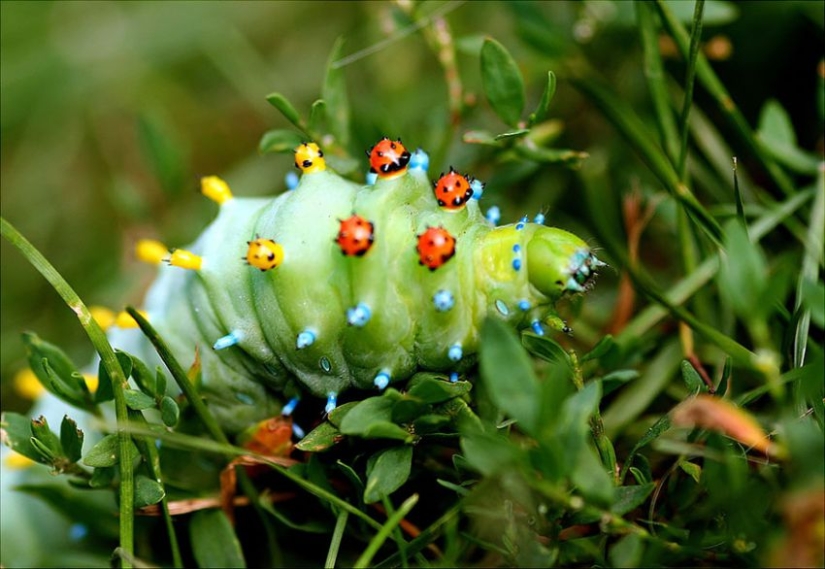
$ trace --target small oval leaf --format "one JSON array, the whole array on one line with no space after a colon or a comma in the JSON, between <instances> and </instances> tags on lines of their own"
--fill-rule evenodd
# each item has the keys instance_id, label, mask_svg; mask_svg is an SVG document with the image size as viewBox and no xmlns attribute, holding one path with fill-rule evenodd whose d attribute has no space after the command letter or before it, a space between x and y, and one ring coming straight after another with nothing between
<instances>
[{"instance_id":1,"label":"small oval leaf","mask_svg":"<svg viewBox=\"0 0 825 569\"><path fill-rule=\"evenodd\" d=\"M525 104L524 84L521 74L515 61L503 45L490 38L486 38L481 50L481 71L483 88L492 108L504 123L515 127L518 123Z\"/></svg>"}]
</instances>

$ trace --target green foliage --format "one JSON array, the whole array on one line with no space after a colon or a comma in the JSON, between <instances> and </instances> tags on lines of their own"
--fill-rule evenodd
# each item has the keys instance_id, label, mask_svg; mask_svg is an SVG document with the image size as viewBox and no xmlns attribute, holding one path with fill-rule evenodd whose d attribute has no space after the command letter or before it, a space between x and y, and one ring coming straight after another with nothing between
<instances>
[{"instance_id":1,"label":"green foliage","mask_svg":"<svg viewBox=\"0 0 825 569\"><path fill-rule=\"evenodd\" d=\"M13 254L3 254L3 375L26 359L41 385L71 410L55 433L47 419L6 410L0 424L5 445L41 465L11 475L23 491L88 529L90 537L56 549L52 535L38 528L28 557L2 558L3 565L61 565L69 551L92 551L104 560L113 550L123 566L145 562L175 566L318 565L713 566L820 565L825 413L823 382L825 183L822 158L822 42L791 53L782 38L822 34L822 3L762 3L745 11L728 2L658 2L325 4L323 15L309 4L255 6L104 4L95 25L82 5L3 3L4 128L4 217L17 221L61 268L59 274L4 221L3 232L57 289L88 331L93 327L60 273L91 298L136 298L139 268L112 269L115 227L153 227L172 243L190 240L206 219L185 189L195 172L224 172L238 192L268 194L292 164L283 156L305 139L319 141L332 168L359 181L365 169L362 151L384 133L430 151L433 172L452 164L486 181L482 207L499 203L507 220L541 208L552 223L590 236L614 269L586 297L561 307L573 334L516 334L493 317L483 327L479 365L456 382L425 372L380 394L353 392L329 415L306 396L293 419L309 431L292 453L268 454L232 444L200 394L196 369L190 375L143 318L131 310L167 369L121 351L102 350L98 389L91 392L74 362L87 357L18 330L34 327L62 345L74 345L66 313ZM154 39L142 47L150 73L126 81L131 64L103 65L90 51L78 22ZM3 486L3 534L30 528ZM712 37L734 41L729 62L713 61ZM82 152L93 168L78 168L73 152ZM753 29L769 29L778 37L754 37ZM105 340L90 330L96 349Z\"/></svg>"}]
</instances>

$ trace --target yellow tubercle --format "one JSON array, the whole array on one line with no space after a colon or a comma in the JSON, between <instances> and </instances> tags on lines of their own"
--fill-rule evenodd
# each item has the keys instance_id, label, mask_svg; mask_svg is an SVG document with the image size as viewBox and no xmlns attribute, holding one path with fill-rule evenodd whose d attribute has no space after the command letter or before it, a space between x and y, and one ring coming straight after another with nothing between
<instances>
[{"instance_id":1,"label":"yellow tubercle","mask_svg":"<svg viewBox=\"0 0 825 569\"><path fill-rule=\"evenodd\" d=\"M170 265L190 270L200 270L202 266L203 261L202 257L184 249L175 249L167 260Z\"/></svg>"},{"instance_id":2,"label":"yellow tubercle","mask_svg":"<svg viewBox=\"0 0 825 569\"><path fill-rule=\"evenodd\" d=\"M35 461L19 453L13 451L4 459L4 465L10 470L22 470L36 464Z\"/></svg>"},{"instance_id":3,"label":"yellow tubercle","mask_svg":"<svg viewBox=\"0 0 825 569\"><path fill-rule=\"evenodd\" d=\"M99 305L89 306L89 311L93 319L103 330L107 330L109 328L115 323L116 315L113 311L108 308Z\"/></svg>"},{"instance_id":4,"label":"yellow tubercle","mask_svg":"<svg viewBox=\"0 0 825 569\"><path fill-rule=\"evenodd\" d=\"M33 401L40 397L45 392L45 388L31 369L27 367L17 372L13 379L13 383L14 389L20 396Z\"/></svg>"},{"instance_id":5,"label":"yellow tubercle","mask_svg":"<svg viewBox=\"0 0 825 569\"><path fill-rule=\"evenodd\" d=\"M271 239L262 238L258 238L247 243L249 245L245 259L248 264L263 271L272 269L280 265L284 258L284 251L282 246Z\"/></svg>"},{"instance_id":6,"label":"yellow tubercle","mask_svg":"<svg viewBox=\"0 0 825 569\"><path fill-rule=\"evenodd\" d=\"M325 160L323 152L317 144L312 142L302 144L295 149L295 166L305 174L309 174L326 170Z\"/></svg>"},{"instance_id":7,"label":"yellow tubercle","mask_svg":"<svg viewBox=\"0 0 825 569\"><path fill-rule=\"evenodd\" d=\"M227 183L217 176L209 176L201 178L201 191L203 195L220 205L232 199L233 195Z\"/></svg>"},{"instance_id":8,"label":"yellow tubercle","mask_svg":"<svg viewBox=\"0 0 825 569\"><path fill-rule=\"evenodd\" d=\"M144 262L152 264L159 264L169 255L169 248L160 241L149 239L140 239L135 246L135 252L138 259Z\"/></svg>"},{"instance_id":9,"label":"yellow tubercle","mask_svg":"<svg viewBox=\"0 0 825 569\"><path fill-rule=\"evenodd\" d=\"M138 326L137 322L135 321L129 313L125 311L121 311L121 312L117 314L114 324L117 327L126 329L131 328L137 328ZM140 310L139 312L142 316L148 320L148 314L144 311Z\"/></svg>"}]
</instances>

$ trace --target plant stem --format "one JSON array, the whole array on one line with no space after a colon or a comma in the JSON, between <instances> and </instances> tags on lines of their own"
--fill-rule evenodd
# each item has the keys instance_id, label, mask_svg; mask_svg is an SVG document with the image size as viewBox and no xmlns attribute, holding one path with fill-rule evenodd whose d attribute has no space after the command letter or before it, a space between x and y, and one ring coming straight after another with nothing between
<instances>
[{"instance_id":1,"label":"plant stem","mask_svg":"<svg viewBox=\"0 0 825 569\"><path fill-rule=\"evenodd\" d=\"M677 170L680 180L684 183L686 180L686 168L688 149L688 121L692 102L694 81L696 69L696 62L699 51L702 28L702 19L704 4L704 0L696 0L693 21L693 27L690 42L690 54L686 74L684 99L680 122L681 132L681 147Z\"/></svg>"},{"instance_id":2,"label":"plant stem","mask_svg":"<svg viewBox=\"0 0 825 569\"><path fill-rule=\"evenodd\" d=\"M0 234L20 251L29 262L49 283L79 319L80 323L100 357L104 367L112 381L116 412L119 455L121 458L130 456L131 437L126 428L128 421L128 410L123 392L127 385L127 379L107 338L105 333L93 318L88 309L77 294L47 259L4 218L0 217ZM134 554L134 474L132 462L128 460L119 460L120 486L119 513L120 520L119 527L120 548L125 555L123 559L123 567L131 567L129 560Z\"/></svg>"},{"instance_id":3,"label":"plant stem","mask_svg":"<svg viewBox=\"0 0 825 569\"><path fill-rule=\"evenodd\" d=\"M342 510L338 515L332 537L325 564L325 569L333 569L337 558L349 514L346 510Z\"/></svg>"}]
</instances>

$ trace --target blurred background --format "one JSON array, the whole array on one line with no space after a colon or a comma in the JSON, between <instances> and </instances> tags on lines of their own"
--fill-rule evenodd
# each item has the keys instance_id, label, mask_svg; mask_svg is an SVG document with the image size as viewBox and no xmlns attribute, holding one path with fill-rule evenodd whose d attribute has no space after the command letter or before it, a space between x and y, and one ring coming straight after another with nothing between
<instances>
[{"instance_id":1,"label":"blurred background","mask_svg":"<svg viewBox=\"0 0 825 569\"><path fill-rule=\"evenodd\" d=\"M643 118L651 115L632 3L626 2L132 2L5 2L0 3L1 213L38 247L88 303L119 309L128 303L138 303L154 271L136 262L131 250L138 237L156 237L171 245L183 245L195 237L214 214L215 206L196 193L199 176L213 174L225 177L238 195L270 195L284 191L284 175L293 168L290 156L258 153L258 142L266 130L291 126L264 98L271 91L281 92L305 117L320 94L328 58L337 38L343 38L344 71L352 113L352 136L346 148L357 157L383 134L435 151L431 178L451 164L489 182L481 206L500 205L505 222L543 208L550 223L573 230L594 243L599 228L577 192L577 172L563 166L510 161L486 148L462 143L463 132L479 129L505 131L482 95L478 54L483 36L495 37L513 54L526 81L527 112L536 107L550 69L560 77L550 114L558 131L555 146L590 153L580 167L606 179L603 208L620 210L620 196L634 187L657 186L655 181L615 131L564 78L567 65L590 64ZM822 153L817 87L822 71L823 2L708 2L705 11L704 50L752 126L768 98L777 99L790 115L801 148ZM91 358L91 349L72 313L18 252L3 240L0 327L0 366L3 408L23 411L28 404L10 388L10 378L27 363L19 333L28 329L61 346L80 364ZM454 49L462 90L459 122L454 124L447 84L432 39L421 32L432 16L444 16L441 32ZM588 302L596 327L610 316L617 278L608 274ZM664 264L669 252L667 242L649 242L643 248L650 265ZM660 44L673 76L681 83L681 64L672 45ZM674 2L672 7L689 23L693 2ZM707 96L697 89L699 107Z\"/></svg>"}]
</instances>

